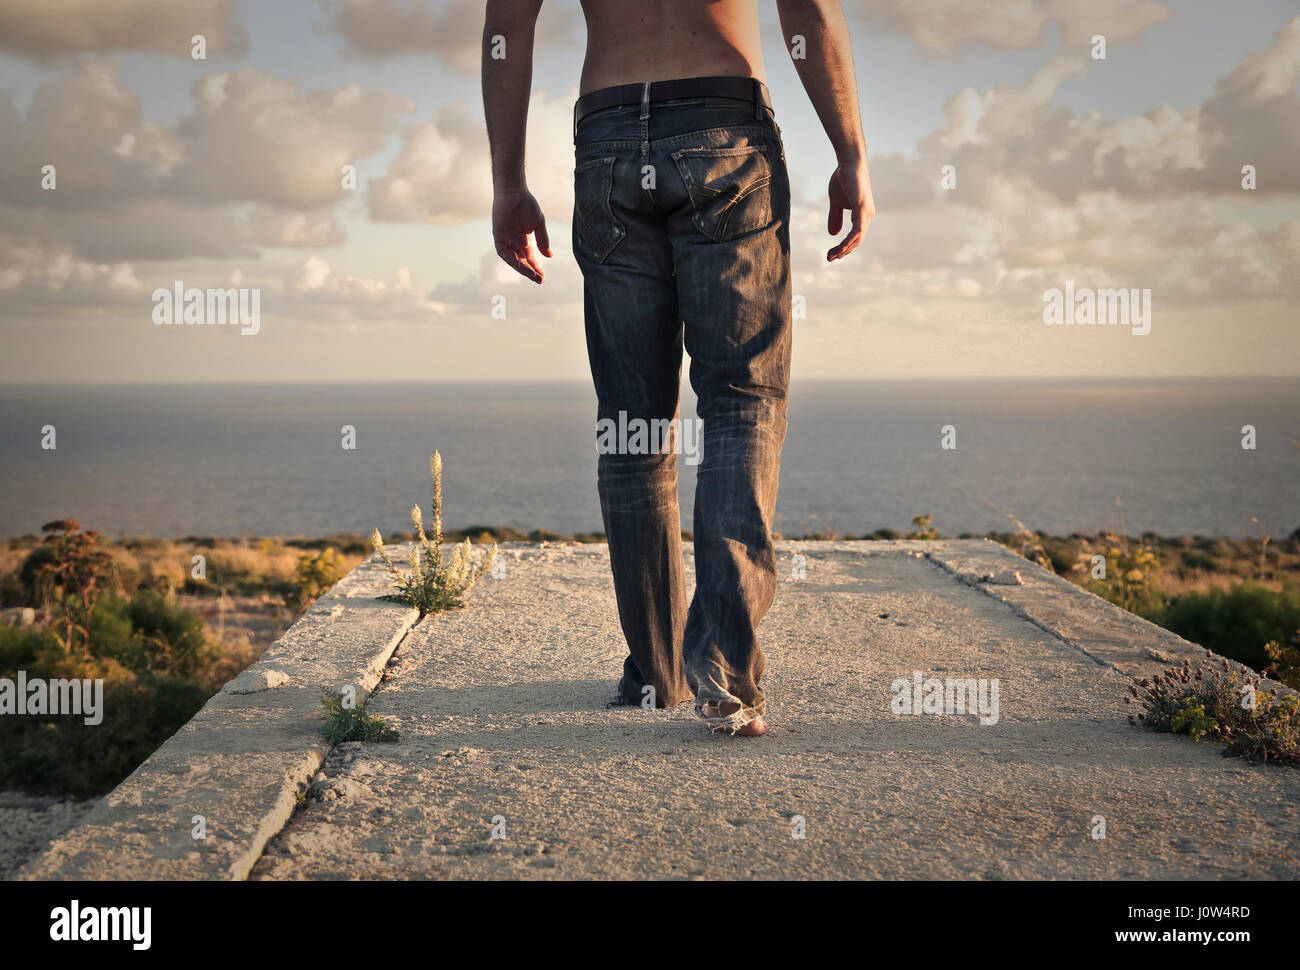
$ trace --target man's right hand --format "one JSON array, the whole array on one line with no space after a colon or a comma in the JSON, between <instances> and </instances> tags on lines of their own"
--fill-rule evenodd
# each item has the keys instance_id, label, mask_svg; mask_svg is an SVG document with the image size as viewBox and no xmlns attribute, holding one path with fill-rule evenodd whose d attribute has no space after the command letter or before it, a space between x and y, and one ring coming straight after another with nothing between
<instances>
[{"instance_id":1,"label":"man's right hand","mask_svg":"<svg viewBox=\"0 0 1300 970\"><path fill-rule=\"evenodd\" d=\"M508 265L522 275L539 284L544 281L544 274L529 243L528 234L534 234L538 251L549 259L552 255L545 220L537 200L528 190L497 190L494 194L492 213L493 235L497 254Z\"/></svg>"},{"instance_id":2,"label":"man's right hand","mask_svg":"<svg viewBox=\"0 0 1300 970\"><path fill-rule=\"evenodd\" d=\"M840 163L829 181L829 201L828 232L832 235L838 235L843 226L843 214L846 209L850 211L850 232L839 243L827 252L827 261L833 261L843 258L859 246L869 224L876 212L865 158L860 161Z\"/></svg>"}]
</instances>

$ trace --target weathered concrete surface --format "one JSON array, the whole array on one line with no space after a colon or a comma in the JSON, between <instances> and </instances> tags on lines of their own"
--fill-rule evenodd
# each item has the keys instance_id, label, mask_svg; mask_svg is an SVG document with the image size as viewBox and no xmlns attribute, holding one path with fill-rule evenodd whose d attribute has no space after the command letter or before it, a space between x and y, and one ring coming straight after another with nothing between
<instances>
[{"instance_id":1,"label":"weathered concrete surface","mask_svg":"<svg viewBox=\"0 0 1300 970\"><path fill-rule=\"evenodd\" d=\"M1007 604L1017 615L1064 640L1098 662L1137 679L1158 672L1185 659L1203 660L1207 651L1135 615L1085 593L1068 580L1031 565L1028 569L1023 558L989 540L978 540L974 543L942 543L927 556L964 582ZM1003 576L1014 571L1020 583L1005 582Z\"/></svg>"},{"instance_id":2,"label":"weathered concrete surface","mask_svg":"<svg viewBox=\"0 0 1300 970\"><path fill-rule=\"evenodd\" d=\"M385 568L373 559L354 570L322 598L253 665L207 702L200 712L89 813L82 824L64 834L18 872L20 879L243 879L271 837L282 828L294 810L296 793L320 766L329 747L320 736L321 695L353 684L360 704L379 680L391 653L417 618L414 610L375 598L389 590ZM206 819L206 838L197 841L192 834L196 814Z\"/></svg>"},{"instance_id":3,"label":"weathered concrete surface","mask_svg":"<svg viewBox=\"0 0 1300 970\"><path fill-rule=\"evenodd\" d=\"M51 841L79 824L96 803L98 799L84 800L46 796L33 796L18 792L0 791L0 880L14 879L24 863L46 848Z\"/></svg>"},{"instance_id":4,"label":"weathered concrete surface","mask_svg":"<svg viewBox=\"0 0 1300 970\"><path fill-rule=\"evenodd\" d=\"M391 720L403 733L398 744L344 745L332 752L313 787L316 796L269 845L251 875L270 879L515 878L1297 878L1300 868L1300 771L1222 758L1215 747L1127 725L1129 673L1153 671L1195 649L985 541L929 543L782 543L782 583L763 633L772 731L762 739L709 738L688 705L667 712L606 707L624 654L603 545L508 548L506 577L485 582L463 611L426 618L405 638L367 709ZM985 726L969 715L896 715L891 684L920 670L926 677L998 679L999 721ZM806 579L791 579L794 553L806 556ZM491 839L494 816L504 820L506 839ZM1097 816L1105 816L1106 838L1093 839ZM807 838L792 837L801 816Z\"/></svg>"}]
</instances>

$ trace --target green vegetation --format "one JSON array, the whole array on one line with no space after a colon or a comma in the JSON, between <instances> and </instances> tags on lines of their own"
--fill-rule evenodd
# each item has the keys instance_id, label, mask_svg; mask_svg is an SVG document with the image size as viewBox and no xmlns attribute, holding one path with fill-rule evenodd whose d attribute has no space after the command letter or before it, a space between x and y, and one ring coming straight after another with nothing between
<instances>
[{"instance_id":1,"label":"green vegetation","mask_svg":"<svg viewBox=\"0 0 1300 970\"><path fill-rule=\"evenodd\" d=\"M387 725L382 718L366 714L362 708L345 706L342 694L322 695L327 717L321 735L333 745L351 741L378 742L395 742L400 739L398 732Z\"/></svg>"},{"instance_id":2,"label":"green vegetation","mask_svg":"<svg viewBox=\"0 0 1300 970\"><path fill-rule=\"evenodd\" d=\"M272 599L271 609L301 610L353 564L330 545L312 554L279 542L127 540L114 544L70 518L45 524L42 538L26 537L0 545L0 606L32 611L19 625L0 625L0 676L15 682L21 670L31 680L103 680L102 722L89 725L81 714L0 717L0 787L48 794L90 796L110 790L188 720L220 686L258 657L278 632L281 621L258 617L266 628L255 633L209 627L197 610L227 599L231 590L254 590ZM195 554L205 556L205 571L192 565Z\"/></svg>"},{"instance_id":3,"label":"green vegetation","mask_svg":"<svg viewBox=\"0 0 1300 970\"><path fill-rule=\"evenodd\" d=\"M933 524L933 517L929 515L917 515L912 518L914 530L906 536L908 540L937 540L939 536L937 531Z\"/></svg>"},{"instance_id":4,"label":"green vegetation","mask_svg":"<svg viewBox=\"0 0 1300 970\"><path fill-rule=\"evenodd\" d=\"M473 564L471 543L468 538L455 548L449 561L443 559L441 460L439 453L435 451L430 462L432 485L431 521L433 537L425 535L420 506L412 507L411 517L419 542L412 544L409 561L410 573L405 573L395 565L385 549L383 538L377 528L371 539L374 547L396 579L397 592L384 598L416 607L421 617L428 614L463 607L464 594L482 577L498 554L495 542L477 566Z\"/></svg>"},{"instance_id":5,"label":"green vegetation","mask_svg":"<svg viewBox=\"0 0 1300 970\"><path fill-rule=\"evenodd\" d=\"M1153 551L1145 546L1129 546L1125 542L1123 546L1111 546L1103 552L1084 547L1081 551L1080 558L1071 568L1072 573L1086 572L1088 578L1083 584L1086 589L1131 612L1157 622L1165 606L1165 599L1158 584L1159 561Z\"/></svg>"},{"instance_id":6,"label":"green vegetation","mask_svg":"<svg viewBox=\"0 0 1300 970\"><path fill-rule=\"evenodd\" d=\"M1141 705L1141 713L1129 716L1130 723L1140 723L1152 730L1185 734L1194 742L1207 738L1226 744L1224 755L1239 755L1254 763L1267 761L1300 767L1300 699L1262 690L1260 681L1235 668L1225 659L1220 667L1201 662L1194 668L1188 659L1179 667L1174 667L1132 686L1128 702Z\"/></svg>"},{"instance_id":7,"label":"green vegetation","mask_svg":"<svg viewBox=\"0 0 1300 970\"><path fill-rule=\"evenodd\" d=\"M0 675L12 680L23 670L30 680L103 680L103 723L88 725L83 715L35 715L0 719L0 787L15 787L37 792L86 795L107 791L195 713L216 687L220 672L199 618L147 588L130 600L115 589L110 557L97 532L84 530L70 518L45 525L46 540L29 554L18 571L16 583L5 587L40 606L48 622L27 627L0 626Z\"/></svg>"},{"instance_id":8,"label":"green vegetation","mask_svg":"<svg viewBox=\"0 0 1300 970\"><path fill-rule=\"evenodd\" d=\"M292 604L304 611L321 595L341 579L345 573L342 556L334 547L327 547L313 555L302 554L295 569L294 582L289 599Z\"/></svg>"},{"instance_id":9,"label":"green vegetation","mask_svg":"<svg viewBox=\"0 0 1300 970\"><path fill-rule=\"evenodd\" d=\"M1275 664L1281 667L1289 659L1287 683L1300 687L1300 667L1281 644L1290 645L1292 654L1300 626L1300 588L1289 588L1274 592L1253 581L1246 581L1227 590L1215 589L1205 593L1187 594L1172 601L1161 613L1160 624L1189 640L1262 671Z\"/></svg>"}]
</instances>

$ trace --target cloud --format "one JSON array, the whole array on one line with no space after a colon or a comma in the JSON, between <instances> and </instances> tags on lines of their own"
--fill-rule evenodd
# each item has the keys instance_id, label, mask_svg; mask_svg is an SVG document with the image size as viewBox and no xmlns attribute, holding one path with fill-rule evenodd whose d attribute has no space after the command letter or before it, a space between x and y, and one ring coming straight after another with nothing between
<instances>
[{"instance_id":1,"label":"cloud","mask_svg":"<svg viewBox=\"0 0 1300 970\"><path fill-rule=\"evenodd\" d=\"M489 149L483 118L462 101L444 106L427 123L411 126L404 132L401 148L383 176L368 183L371 218L383 221L418 221L452 223L489 217L492 197ZM531 95L528 118L527 173L529 185L551 219L567 219L572 202L572 104L577 95L575 88L552 100L540 88Z\"/></svg>"},{"instance_id":2,"label":"cloud","mask_svg":"<svg viewBox=\"0 0 1300 970\"><path fill-rule=\"evenodd\" d=\"M147 51L190 57L192 36L204 35L209 55L243 56L250 44L247 32L236 22L236 0L114 0L6 0L0 7L0 51L38 62L48 62L68 55L122 51Z\"/></svg>"},{"instance_id":3,"label":"cloud","mask_svg":"<svg viewBox=\"0 0 1300 970\"><path fill-rule=\"evenodd\" d=\"M91 259L168 259L195 256L251 257L257 245L326 246L342 242L345 234L333 215L333 207L355 195L342 188L342 168L381 150L405 104L390 94L349 85L334 91L302 91L299 86L251 69L207 75L194 83L192 112L166 127L144 118L140 100L122 84L111 61L91 61L39 85L24 118L9 99L0 95L0 209L10 230L47 244L66 242ZM46 165L54 166L55 188L43 188L42 177Z\"/></svg>"},{"instance_id":4,"label":"cloud","mask_svg":"<svg viewBox=\"0 0 1300 970\"><path fill-rule=\"evenodd\" d=\"M345 53L358 58L381 59L410 54L432 54L454 69L469 73L479 71L485 8L481 0L447 0L437 3L426 0L341 0L335 7L331 23L343 40ZM538 47L571 44L580 16L575 4L543 4L538 20L535 43Z\"/></svg>"},{"instance_id":5,"label":"cloud","mask_svg":"<svg viewBox=\"0 0 1300 970\"><path fill-rule=\"evenodd\" d=\"M568 256L567 238L553 241L554 258L540 260L546 275L546 282L540 286L527 281L508 266L490 248L482 255L475 271L459 280L438 283L429 297L452 313L466 317L490 315L495 300L505 296L511 307L521 304L530 308L530 314L551 312L556 321L579 319L581 315L582 281L580 272Z\"/></svg>"},{"instance_id":6,"label":"cloud","mask_svg":"<svg viewBox=\"0 0 1300 970\"><path fill-rule=\"evenodd\" d=\"M880 25L911 37L923 50L945 57L965 46L980 45L1003 49L1037 48L1047 25L1059 24L1065 44L1076 47L1086 44L1093 35L1102 34L1110 44L1130 39L1174 15L1169 5L1155 0L1000 0L996 3L975 3L968 0L849 0L845 9L871 24Z\"/></svg>"},{"instance_id":7,"label":"cloud","mask_svg":"<svg viewBox=\"0 0 1300 970\"><path fill-rule=\"evenodd\" d=\"M474 100L447 102L399 132L405 101L354 85L319 92L254 69L210 74L194 83L189 111L164 125L147 118L110 61L82 61L40 86L25 115L0 95L0 304L12 320L25 312L33 328L61 319L110 323L176 277L193 286L220 285L235 261L263 291L266 315L339 330L438 326L475 353L474 321L513 330L508 351L528 366L522 347L541 356L571 345L553 336L581 318L581 278L567 253L572 194L571 104L577 92L531 92L527 175L546 212L556 253L544 288L525 283L495 258L486 230L468 254L435 264L469 235L429 233L428 285L416 286L408 269L359 271L348 255L264 254L263 247L328 247L344 242L343 214L423 224L483 223L491 205L490 160L481 112ZM1073 278L1080 286L1152 288L1157 311L1210 312L1240 300L1274 316L1300 296L1300 220L1271 204L1300 202L1300 100L1300 18L1224 76L1203 104L1182 110L1163 105L1125 118L1067 109L1057 102L1062 84L1100 69L1081 51L1048 58L1027 82L966 88L945 100L941 122L909 152L871 158L879 212L861 250L843 264L826 265L824 182L794 208L792 234L796 292L808 298L810 329L867 353L881 326L929 335L914 346L962 344L988 357L1008 340L1041 340L1041 292ZM1038 44L1041 31L1108 32L1108 41L1141 30L1137 20L1096 28L1082 4L1010 1L973 29L994 46ZM394 153L366 184L364 204L341 210L340 167L377 155L388 145ZM477 58L477 26L459 38L407 37L466 65ZM946 26L923 4L862 3L937 32ZM935 53L969 41L957 13L949 35L925 35ZM58 191L40 190L40 165L58 164ZM1240 167L1259 167L1259 191L1240 190ZM509 300L509 322L491 320L492 299L501 294ZM940 189L940 170L949 163L957 169L956 191ZM431 17L465 5L413 6ZM1173 335L1173 312L1157 321L1155 333ZM1102 22L1118 8L1104 3L1089 8ZM389 5L351 4L354 13L385 10ZM406 231L371 227L373 239Z\"/></svg>"},{"instance_id":8,"label":"cloud","mask_svg":"<svg viewBox=\"0 0 1300 970\"><path fill-rule=\"evenodd\" d=\"M796 213L795 254L798 285L824 306L876 308L880 300L913 301L920 308L937 299L977 299L1010 307L1034 306L1044 289L1074 278L1081 286L1151 288L1164 307L1236 301L1287 301L1300 297L1300 275L1293 271L1300 246L1300 220L1257 219L1265 193L1294 200L1300 188L1294 165L1300 134L1300 18L1279 31L1267 50L1247 55L1204 104L1182 112L1167 105L1133 117L1108 120L1093 112L1077 114L1054 104L1061 80L1084 73L1086 60L1052 58L1026 84L962 90L946 101L944 124L919 141L913 156L893 155L871 160L879 213L859 254L865 266L853 275L823 262L822 212L809 209ZM1261 189L1254 193L1241 190L1240 166L1259 162ZM939 189L942 166L954 165L958 184L953 192Z\"/></svg>"},{"instance_id":9,"label":"cloud","mask_svg":"<svg viewBox=\"0 0 1300 970\"><path fill-rule=\"evenodd\" d=\"M346 234L337 221L332 208L308 212L287 210L266 206L252 206L249 212L247 224L256 241L263 245L281 247L318 248L338 245L346 241Z\"/></svg>"},{"instance_id":10,"label":"cloud","mask_svg":"<svg viewBox=\"0 0 1300 970\"><path fill-rule=\"evenodd\" d=\"M8 96L0 97L0 141L6 148L0 156L0 200L11 204L70 209L99 204L105 201L156 197L168 172L182 156L183 148L176 135L142 117L140 100L122 84L111 61L97 61L81 65L39 85L25 119L20 116ZM57 188L52 191L41 189L41 168L46 165L55 166Z\"/></svg>"},{"instance_id":11,"label":"cloud","mask_svg":"<svg viewBox=\"0 0 1300 970\"><path fill-rule=\"evenodd\" d=\"M386 282L367 276L336 272L326 261L315 255L300 263L283 282L282 299L277 299L278 312L287 316L309 317L314 321L337 322L363 321L388 323L396 321L427 322L443 316L445 308L414 287L408 266L395 269L392 281Z\"/></svg>"},{"instance_id":12,"label":"cloud","mask_svg":"<svg viewBox=\"0 0 1300 970\"><path fill-rule=\"evenodd\" d=\"M260 289L263 313L277 318L323 323L364 322L374 324L428 323L444 318L448 309L414 286L408 267L398 267L390 280L338 271L320 257L314 255L277 273L277 266L253 264L249 273L228 263L216 267L209 263L174 263L139 266L130 262L86 260L65 245L45 245L0 238L0 314L11 317L38 318L52 309L74 310L77 317L88 320L149 319L155 288L170 288L180 279L189 287L252 287Z\"/></svg>"},{"instance_id":13,"label":"cloud","mask_svg":"<svg viewBox=\"0 0 1300 970\"><path fill-rule=\"evenodd\" d=\"M249 225L248 207L198 207L169 200L145 201L103 205L77 210L22 208L0 204L0 224L17 236L44 245L66 244L86 259L98 261L135 260L170 260L189 257L223 258L256 258L256 241Z\"/></svg>"},{"instance_id":14,"label":"cloud","mask_svg":"<svg viewBox=\"0 0 1300 970\"><path fill-rule=\"evenodd\" d=\"M1242 165L1256 165L1260 192L1300 192L1300 96L1296 95L1300 77L1300 16L1278 30L1269 48L1248 54L1233 72L1217 83L1215 93L1202 107L1199 120L1210 147L1202 170L1220 184L1239 182Z\"/></svg>"},{"instance_id":15,"label":"cloud","mask_svg":"<svg viewBox=\"0 0 1300 970\"><path fill-rule=\"evenodd\" d=\"M948 194L962 204L990 210L1007 205L1006 186L1027 185L1049 194L1051 203L1074 203L1093 193L1114 193L1140 201L1187 199L1210 196L1243 198L1241 167L1255 164L1259 178L1258 196L1300 193L1300 105L1300 21L1299 17L1277 32L1268 49L1250 54L1216 86L1215 92L1204 104L1182 111L1166 105L1126 118L1110 120L1093 111L1077 114L1054 104L1057 89L1065 78L1084 76L1091 61L1075 58L1051 58L1023 87L1003 84L982 92L967 87L944 102L945 125L920 140L913 157L889 156L872 165L882 208L892 201L896 210L930 203L944 165L955 166L958 190Z\"/></svg>"},{"instance_id":16,"label":"cloud","mask_svg":"<svg viewBox=\"0 0 1300 970\"><path fill-rule=\"evenodd\" d=\"M249 68L235 72L206 75L194 84L194 110L177 124L177 134L184 144L184 156L171 176L173 190L192 199L208 202L259 201L300 209L311 209L346 197L341 185L343 167L378 151L395 124L396 113L405 105L385 91L365 91L355 83L333 91L301 91L298 85Z\"/></svg>"},{"instance_id":17,"label":"cloud","mask_svg":"<svg viewBox=\"0 0 1300 970\"><path fill-rule=\"evenodd\" d=\"M9 239L0 239L0 314L17 314L48 307L101 311L105 308L121 308L146 299L147 288L137 277L132 264L89 261L79 257L67 246L48 247L34 243L19 243Z\"/></svg>"}]
</instances>

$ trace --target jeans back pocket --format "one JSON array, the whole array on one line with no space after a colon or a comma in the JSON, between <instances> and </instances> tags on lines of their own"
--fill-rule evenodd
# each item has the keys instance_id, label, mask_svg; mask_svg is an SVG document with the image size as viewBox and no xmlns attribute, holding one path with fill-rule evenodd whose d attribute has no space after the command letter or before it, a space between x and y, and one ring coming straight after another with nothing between
<instances>
[{"instance_id":1,"label":"jeans back pocket","mask_svg":"<svg viewBox=\"0 0 1300 970\"><path fill-rule=\"evenodd\" d=\"M615 156L605 156L588 160L576 166L574 174L575 183L575 201L573 225L575 243L599 262L603 262L623 237L626 230L614 214L611 203Z\"/></svg>"},{"instance_id":2,"label":"jeans back pocket","mask_svg":"<svg viewBox=\"0 0 1300 970\"><path fill-rule=\"evenodd\" d=\"M699 230L715 242L724 242L765 227L772 222L771 192L771 167L761 146L752 145L726 148L687 148L671 153L694 209L693 222Z\"/></svg>"}]
</instances>

